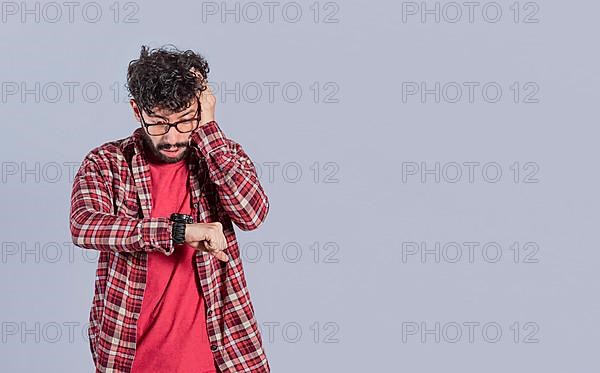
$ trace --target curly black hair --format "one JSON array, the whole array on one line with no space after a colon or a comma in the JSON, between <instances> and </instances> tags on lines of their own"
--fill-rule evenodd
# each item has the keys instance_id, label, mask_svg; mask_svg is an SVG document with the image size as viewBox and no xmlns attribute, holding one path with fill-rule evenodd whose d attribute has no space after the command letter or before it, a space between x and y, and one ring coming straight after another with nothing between
<instances>
[{"instance_id":1,"label":"curly black hair","mask_svg":"<svg viewBox=\"0 0 600 373\"><path fill-rule=\"evenodd\" d=\"M205 91L210 67L204 57L191 50L181 51L171 44L159 48L149 50L147 46L142 46L139 59L130 61L128 68L126 86L131 96L140 107L149 114L153 114L152 109L159 108L171 113L178 112L187 108L193 103L193 99L198 91ZM200 73L204 79L197 78L194 71Z\"/></svg>"}]
</instances>

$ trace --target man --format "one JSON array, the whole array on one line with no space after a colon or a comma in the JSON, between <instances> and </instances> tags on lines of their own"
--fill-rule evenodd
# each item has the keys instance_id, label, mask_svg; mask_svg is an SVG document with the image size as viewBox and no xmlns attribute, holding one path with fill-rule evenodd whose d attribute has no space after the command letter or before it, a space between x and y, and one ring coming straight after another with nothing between
<instances>
[{"instance_id":1,"label":"man","mask_svg":"<svg viewBox=\"0 0 600 373\"><path fill-rule=\"evenodd\" d=\"M75 177L71 197L70 228L74 245L100 251L88 331L92 355L97 372L270 372L247 286L233 224L246 231L255 229L265 220L269 207L268 200L259 182L253 163L240 145L225 136L215 120L215 98L206 84L209 70L206 60L195 52L142 47L140 58L129 63L127 81L134 117L142 125L126 138L105 143L87 153Z\"/></svg>"}]
</instances>

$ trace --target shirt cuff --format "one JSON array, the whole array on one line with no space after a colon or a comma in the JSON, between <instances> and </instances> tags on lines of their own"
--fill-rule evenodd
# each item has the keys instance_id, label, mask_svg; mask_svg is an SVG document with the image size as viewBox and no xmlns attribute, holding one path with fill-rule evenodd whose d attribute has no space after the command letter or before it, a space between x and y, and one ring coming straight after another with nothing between
<instances>
[{"instance_id":1,"label":"shirt cuff","mask_svg":"<svg viewBox=\"0 0 600 373\"><path fill-rule=\"evenodd\" d=\"M204 157L208 157L211 152L221 147L226 146L225 136L215 120L205 124L192 133L191 140L198 148Z\"/></svg>"},{"instance_id":2,"label":"shirt cuff","mask_svg":"<svg viewBox=\"0 0 600 373\"><path fill-rule=\"evenodd\" d=\"M174 247L172 237L172 225L169 218L159 217L161 218L153 218L143 222L142 225L142 235L145 241L151 246L151 250L161 252L168 256L173 253Z\"/></svg>"}]
</instances>

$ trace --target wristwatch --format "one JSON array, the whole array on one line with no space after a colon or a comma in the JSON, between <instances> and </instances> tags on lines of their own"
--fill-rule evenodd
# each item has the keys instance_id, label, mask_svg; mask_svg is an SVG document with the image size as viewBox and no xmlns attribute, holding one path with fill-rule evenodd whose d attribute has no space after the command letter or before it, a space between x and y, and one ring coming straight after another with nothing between
<instances>
[{"instance_id":1,"label":"wristwatch","mask_svg":"<svg viewBox=\"0 0 600 373\"><path fill-rule=\"evenodd\" d=\"M170 216L170 220L172 223L172 239L175 244L182 244L185 240L185 232L186 224L193 224L193 217L185 214L174 213Z\"/></svg>"}]
</instances>

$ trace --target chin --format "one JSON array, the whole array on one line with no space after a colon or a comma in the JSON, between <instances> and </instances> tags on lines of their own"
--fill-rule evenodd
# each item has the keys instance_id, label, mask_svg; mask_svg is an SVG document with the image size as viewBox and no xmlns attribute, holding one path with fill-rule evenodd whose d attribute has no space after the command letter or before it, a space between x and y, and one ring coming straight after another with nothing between
<instances>
[{"instance_id":1,"label":"chin","mask_svg":"<svg viewBox=\"0 0 600 373\"><path fill-rule=\"evenodd\" d=\"M170 157L165 155L161 152L156 153L155 151L155 155L161 162L168 163L174 163L178 162L187 157L189 151L188 149L184 149L184 151L179 155L175 157Z\"/></svg>"}]
</instances>

